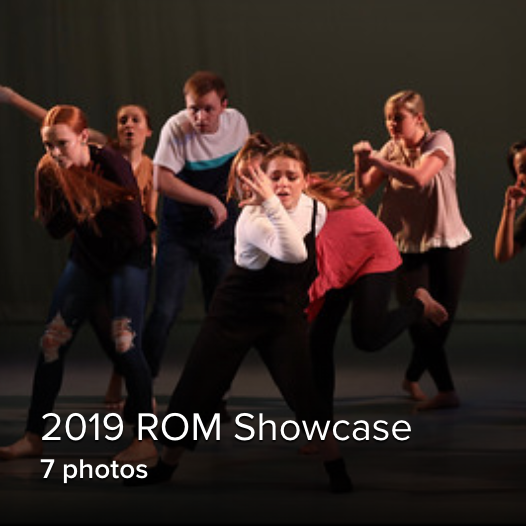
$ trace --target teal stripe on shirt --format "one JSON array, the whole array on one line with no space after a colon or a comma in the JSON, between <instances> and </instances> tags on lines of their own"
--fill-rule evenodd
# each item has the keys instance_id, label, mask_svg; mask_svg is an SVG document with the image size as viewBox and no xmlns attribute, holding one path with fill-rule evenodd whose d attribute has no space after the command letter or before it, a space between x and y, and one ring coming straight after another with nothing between
<instances>
[{"instance_id":1,"label":"teal stripe on shirt","mask_svg":"<svg viewBox=\"0 0 526 526\"><path fill-rule=\"evenodd\" d=\"M193 171L198 171L211 169L216 168L223 165L232 158L234 157L237 152L233 152L220 157L215 159L206 160L198 161L185 161L185 169Z\"/></svg>"}]
</instances>

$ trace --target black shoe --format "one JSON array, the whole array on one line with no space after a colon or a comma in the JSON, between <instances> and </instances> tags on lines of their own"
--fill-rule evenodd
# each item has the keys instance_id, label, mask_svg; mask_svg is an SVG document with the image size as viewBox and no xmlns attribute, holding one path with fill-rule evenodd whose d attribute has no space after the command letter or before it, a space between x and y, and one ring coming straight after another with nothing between
<instances>
[{"instance_id":1,"label":"black shoe","mask_svg":"<svg viewBox=\"0 0 526 526\"><path fill-rule=\"evenodd\" d=\"M159 484L169 481L178 465L173 466L165 463L159 459L157 464L150 468L146 468L146 476L139 477L139 474L135 474L133 478L125 479L124 478L123 485L127 487L134 487Z\"/></svg>"}]
</instances>

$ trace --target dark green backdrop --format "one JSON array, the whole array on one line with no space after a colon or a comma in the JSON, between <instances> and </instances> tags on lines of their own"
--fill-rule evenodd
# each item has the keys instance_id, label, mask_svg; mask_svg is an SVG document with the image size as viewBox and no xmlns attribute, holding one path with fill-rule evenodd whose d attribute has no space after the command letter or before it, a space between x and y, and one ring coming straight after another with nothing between
<instances>
[{"instance_id":1,"label":"dark green backdrop","mask_svg":"<svg viewBox=\"0 0 526 526\"><path fill-rule=\"evenodd\" d=\"M386 138L381 111L385 97L402 88L413 88L424 93L431 127L448 129L456 144L459 193L464 217L473 234L472 255L459 316L469 319L525 319L525 255L501 267L493 261L492 246L507 182L505 155L509 143L526 136L525 0L442 0L435 2L424 0L262 0L0 0L0 80L46 107L59 102L77 104L87 111L92 127L111 133L116 107L132 101L149 107L157 133L167 117L182 107L181 87L185 79L196 69L213 69L225 77L230 91L230 104L245 113L252 130L263 130L273 138L296 141L308 148L315 170L349 169L351 145L364 137L378 147ZM0 259L0 321L42 321L64 260L67 243L52 241L32 218L34 166L42 152L37 126L12 108L0 105L0 225L2 253ZM186 316L201 315L199 289L195 278L190 289ZM153 154L157 139L157 134L148 143L148 153Z\"/></svg>"}]
</instances>

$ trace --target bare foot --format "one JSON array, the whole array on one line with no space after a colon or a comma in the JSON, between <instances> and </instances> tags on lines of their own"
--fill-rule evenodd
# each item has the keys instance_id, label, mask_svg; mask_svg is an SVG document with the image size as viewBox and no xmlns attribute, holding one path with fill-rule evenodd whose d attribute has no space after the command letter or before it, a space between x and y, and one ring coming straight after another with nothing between
<instances>
[{"instance_id":1,"label":"bare foot","mask_svg":"<svg viewBox=\"0 0 526 526\"><path fill-rule=\"evenodd\" d=\"M412 382L404 378L402 385L402 389L408 393L411 399L419 402L422 401L427 400L427 396L419 386L418 382Z\"/></svg>"},{"instance_id":2,"label":"bare foot","mask_svg":"<svg viewBox=\"0 0 526 526\"><path fill-rule=\"evenodd\" d=\"M122 376L117 373L113 370L107 389L104 400L107 409L121 411L124 405L124 400L122 396Z\"/></svg>"},{"instance_id":3,"label":"bare foot","mask_svg":"<svg viewBox=\"0 0 526 526\"><path fill-rule=\"evenodd\" d=\"M43 453L43 447L42 438L34 433L26 432L24 436L10 446L0 447L0 459L5 460L10 460L24 458L40 457Z\"/></svg>"},{"instance_id":4,"label":"bare foot","mask_svg":"<svg viewBox=\"0 0 526 526\"><path fill-rule=\"evenodd\" d=\"M303 455L314 455L319 453L319 447L315 444L311 442L308 442L299 448L299 453Z\"/></svg>"},{"instance_id":5,"label":"bare foot","mask_svg":"<svg viewBox=\"0 0 526 526\"><path fill-rule=\"evenodd\" d=\"M420 403L415 405L415 411L421 411L439 409L449 409L456 408L460 406L460 401L457 395L453 390L448 392L440 392L434 397L426 401Z\"/></svg>"},{"instance_id":6,"label":"bare foot","mask_svg":"<svg viewBox=\"0 0 526 526\"><path fill-rule=\"evenodd\" d=\"M441 325L447 321L449 316L445 307L435 300L433 298L425 288L420 287L415 292L413 296L422 302L424 306L424 316L437 326Z\"/></svg>"},{"instance_id":7,"label":"bare foot","mask_svg":"<svg viewBox=\"0 0 526 526\"><path fill-rule=\"evenodd\" d=\"M143 461L158 456L158 452L152 439L147 439L139 440L135 437L131 444L125 449L116 455L113 459L114 460L121 463L131 463Z\"/></svg>"}]
</instances>

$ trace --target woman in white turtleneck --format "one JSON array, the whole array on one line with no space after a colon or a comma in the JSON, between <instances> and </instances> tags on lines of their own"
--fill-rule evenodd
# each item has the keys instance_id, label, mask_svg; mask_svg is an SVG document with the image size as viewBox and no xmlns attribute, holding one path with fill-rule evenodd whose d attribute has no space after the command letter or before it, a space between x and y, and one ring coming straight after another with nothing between
<instances>
[{"instance_id":1,"label":"woman in white turtleneck","mask_svg":"<svg viewBox=\"0 0 526 526\"><path fill-rule=\"evenodd\" d=\"M305 421L309 427L320 417L318 397L314 386L309 353L307 323L304 310L308 302L308 289L316 273L315 250L315 237L323 225L326 214L324 205L305 195L309 165L306 154L297 145L282 143L267 150L262 148L257 162L248 162L245 167L234 161L238 183L246 192L240 204L243 208L236 227L235 264L215 293L209 311L167 408L167 414L178 413L184 416L190 425L187 431L181 418L172 418L166 421L166 433L160 438L164 446L157 464L147 471L147 477L127 480L126 485L156 484L170 479L184 451L195 448L193 417L197 413L205 424L211 421L222 397L229 387L242 361L252 347L257 349L276 384L299 421ZM321 456L330 481L330 489L334 492L348 492L353 488L337 443L331 432L322 440L318 440ZM259 142L251 138L239 155L254 161L252 146L258 152ZM185 436L174 445L168 436ZM265 151L260 168L258 164Z\"/></svg>"}]
</instances>

